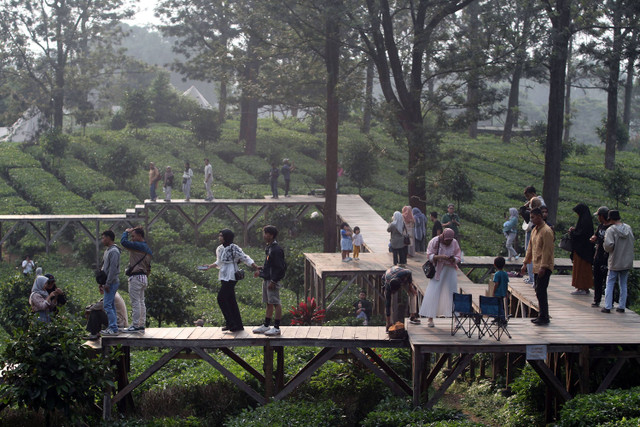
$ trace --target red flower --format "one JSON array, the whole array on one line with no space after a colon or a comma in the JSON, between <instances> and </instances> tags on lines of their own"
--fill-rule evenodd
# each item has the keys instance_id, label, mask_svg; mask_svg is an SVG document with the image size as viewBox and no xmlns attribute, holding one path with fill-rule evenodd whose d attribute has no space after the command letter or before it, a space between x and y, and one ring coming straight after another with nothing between
<instances>
[{"instance_id":1,"label":"red flower","mask_svg":"<svg viewBox=\"0 0 640 427\"><path fill-rule=\"evenodd\" d=\"M299 302L298 307L292 306L289 310L293 317L292 318L291 325L295 325L308 326L314 324L321 324L325 317L325 309L318 310L316 305L315 298L308 298L306 302Z\"/></svg>"}]
</instances>

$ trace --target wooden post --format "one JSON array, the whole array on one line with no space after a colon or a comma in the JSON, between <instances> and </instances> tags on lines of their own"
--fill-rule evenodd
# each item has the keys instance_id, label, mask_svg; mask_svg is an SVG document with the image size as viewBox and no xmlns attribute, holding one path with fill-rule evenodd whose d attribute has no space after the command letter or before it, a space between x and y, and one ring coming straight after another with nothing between
<instances>
[{"instance_id":1,"label":"wooden post","mask_svg":"<svg viewBox=\"0 0 640 427\"><path fill-rule=\"evenodd\" d=\"M111 420L112 402L111 400L112 396L112 388L108 384L105 388L103 398L103 420ZM103 346L102 350L104 359L109 357L110 350L109 346Z\"/></svg>"},{"instance_id":2,"label":"wooden post","mask_svg":"<svg viewBox=\"0 0 640 427\"><path fill-rule=\"evenodd\" d=\"M412 381L413 391L412 402L414 407L420 405L420 399L422 380L422 373L424 369L424 357L419 346L412 346Z\"/></svg>"},{"instance_id":3,"label":"wooden post","mask_svg":"<svg viewBox=\"0 0 640 427\"><path fill-rule=\"evenodd\" d=\"M589 385L590 367L589 350L589 346L583 346L579 354L579 371L580 375L579 392L581 394L585 394L589 393Z\"/></svg>"},{"instance_id":4,"label":"wooden post","mask_svg":"<svg viewBox=\"0 0 640 427\"><path fill-rule=\"evenodd\" d=\"M268 399L272 398L274 395L273 370L273 349L268 342L264 347L264 366L265 388L265 398Z\"/></svg>"},{"instance_id":5,"label":"wooden post","mask_svg":"<svg viewBox=\"0 0 640 427\"><path fill-rule=\"evenodd\" d=\"M45 240L46 252L47 256L50 252L51 236L51 223L50 221L46 221L46 238Z\"/></svg>"},{"instance_id":6,"label":"wooden post","mask_svg":"<svg viewBox=\"0 0 640 427\"><path fill-rule=\"evenodd\" d=\"M276 389L278 392L284 388L284 346L279 346L275 348L277 356L276 382Z\"/></svg>"},{"instance_id":7,"label":"wooden post","mask_svg":"<svg viewBox=\"0 0 640 427\"><path fill-rule=\"evenodd\" d=\"M100 222L97 218L96 223L96 229L95 227L96 232L95 236L96 236L94 244L95 244L96 254L96 268L97 270L100 266L100 238L101 234L100 229Z\"/></svg>"}]
</instances>

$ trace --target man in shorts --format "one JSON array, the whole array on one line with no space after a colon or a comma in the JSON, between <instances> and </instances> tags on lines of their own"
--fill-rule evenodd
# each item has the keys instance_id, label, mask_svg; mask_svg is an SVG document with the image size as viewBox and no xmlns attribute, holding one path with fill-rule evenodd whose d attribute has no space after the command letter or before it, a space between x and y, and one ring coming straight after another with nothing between
<instances>
[{"instance_id":1,"label":"man in shorts","mask_svg":"<svg viewBox=\"0 0 640 427\"><path fill-rule=\"evenodd\" d=\"M252 333L273 336L280 335L280 323L282 315L282 311L279 291L281 287L280 281L284 278L286 267L283 250L279 245L276 239L279 230L274 226L268 225L263 228L263 239L266 244L265 255L265 260L263 265L254 276L263 278L263 303L267 304L264 324L254 329ZM275 310L274 326L270 327L272 316Z\"/></svg>"}]
</instances>

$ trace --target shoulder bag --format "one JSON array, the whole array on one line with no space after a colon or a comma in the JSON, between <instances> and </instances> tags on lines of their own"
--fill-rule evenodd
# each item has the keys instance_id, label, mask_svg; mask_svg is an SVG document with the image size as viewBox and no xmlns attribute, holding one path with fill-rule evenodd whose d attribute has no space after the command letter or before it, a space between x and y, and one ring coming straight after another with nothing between
<instances>
[{"instance_id":1,"label":"shoulder bag","mask_svg":"<svg viewBox=\"0 0 640 427\"><path fill-rule=\"evenodd\" d=\"M405 225L403 225L403 229L402 236L403 234L404 244L405 246L409 246L411 243L411 241L410 236L409 236Z\"/></svg>"},{"instance_id":2,"label":"shoulder bag","mask_svg":"<svg viewBox=\"0 0 640 427\"><path fill-rule=\"evenodd\" d=\"M570 233L568 233L563 235L559 243L559 247L567 251L572 252L573 250L572 245L572 241Z\"/></svg>"},{"instance_id":3,"label":"shoulder bag","mask_svg":"<svg viewBox=\"0 0 640 427\"><path fill-rule=\"evenodd\" d=\"M435 275L436 271L436 265L431 260L427 260L423 265L422 268L425 275L428 279L432 279ZM436 251L436 256L439 252L439 239L438 241L438 245Z\"/></svg>"}]
</instances>

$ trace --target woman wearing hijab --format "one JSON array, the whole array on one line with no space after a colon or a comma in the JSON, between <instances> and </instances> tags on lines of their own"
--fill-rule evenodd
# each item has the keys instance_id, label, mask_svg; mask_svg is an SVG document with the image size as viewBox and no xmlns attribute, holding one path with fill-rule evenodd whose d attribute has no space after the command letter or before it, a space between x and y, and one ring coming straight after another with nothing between
<instances>
[{"instance_id":1,"label":"woman wearing hijab","mask_svg":"<svg viewBox=\"0 0 640 427\"><path fill-rule=\"evenodd\" d=\"M412 211L415 222L414 236L415 238L415 252L420 252L422 253L426 251L426 229L427 219L425 215L421 212L419 208L415 207L412 210Z\"/></svg>"},{"instance_id":2,"label":"woman wearing hijab","mask_svg":"<svg viewBox=\"0 0 640 427\"><path fill-rule=\"evenodd\" d=\"M218 238L220 243L216 250L216 262L207 266L207 269L215 267L219 269L219 279L221 283L221 287L217 297L217 301L225 320L225 326L221 329L224 331L238 332L244 329L235 294L235 287L237 280L235 275L238 270L238 263L241 261L252 268L255 272L259 268L252 259L242 251L242 249L233 243L234 233L228 229L224 229L220 231Z\"/></svg>"},{"instance_id":3,"label":"woman wearing hijab","mask_svg":"<svg viewBox=\"0 0 640 427\"><path fill-rule=\"evenodd\" d=\"M55 286L55 279L53 275L48 274L44 276L37 276L34 282L29 299L30 306L33 312L38 313L40 321L46 322L50 322L50 314L55 308L57 304L57 297L63 294L63 291Z\"/></svg>"},{"instance_id":4,"label":"woman wearing hijab","mask_svg":"<svg viewBox=\"0 0 640 427\"><path fill-rule=\"evenodd\" d=\"M593 280L592 265L595 252L593 243L589 240L594 233L593 220L587 205L583 203L579 203L572 209L578 216L577 224L569 229L569 233L571 237L572 249L571 258L573 262L572 273L572 286L577 289L571 295L585 295L589 294L589 290L593 285Z\"/></svg>"},{"instance_id":5,"label":"woman wearing hijab","mask_svg":"<svg viewBox=\"0 0 640 427\"><path fill-rule=\"evenodd\" d=\"M390 244L393 254L393 263L402 267L406 267L407 257L407 247L404 241L404 237L407 233L404 223L402 215L399 211L395 211L392 218L392 222L388 226L387 231L390 232Z\"/></svg>"},{"instance_id":6,"label":"woman wearing hijab","mask_svg":"<svg viewBox=\"0 0 640 427\"><path fill-rule=\"evenodd\" d=\"M406 233L408 234L410 239L410 243L407 248L408 256L412 257L415 256L415 220L413 215L411 206L404 206L402 210L402 215L404 224L406 229Z\"/></svg>"},{"instance_id":7,"label":"woman wearing hijab","mask_svg":"<svg viewBox=\"0 0 640 427\"><path fill-rule=\"evenodd\" d=\"M442 234L436 237L432 238L428 245L427 252L427 256L436 266L436 274L428 283L420 310L420 315L428 318L427 326L434 327L433 318L437 316L443 316L450 317L452 312L453 294L457 288L457 265L461 260L461 250L458 242L454 239L455 233L451 228L445 228Z\"/></svg>"},{"instance_id":8,"label":"woman wearing hijab","mask_svg":"<svg viewBox=\"0 0 640 427\"><path fill-rule=\"evenodd\" d=\"M514 242L516 238L517 234L518 218L518 209L511 207L513 208L509 208L509 219L503 223L503 233L506 239L506 246L508 253L508 260L513 261L517 259L518 255L514 247Z\"/></svg>"},{"instance_id":9,"label":"woman wearing hijab","mask_svg":"<svg viewBox=\"0 0 640 427\"><path fill-rule=\"evenodd\" d=\"M164 177L163 188L165 195L165 199L163 199L167 202L171 201L171 195L174 179L174 175L170 166L167 166L165 172Z\"/></svg>"},{"instance_id":10,"label":"woman wearing hijab","mask_svg":"<svg viewBox=\"0 0 640 427\"><path fill-rule=\"evenodd\" d=\"M190 167L190 163L185 161L185 167L183 172L182 181L182 190L185 196L185 200L188 201L190 200L191 187L193 175L193 171Z\"/></svg>"}]
</instances>

